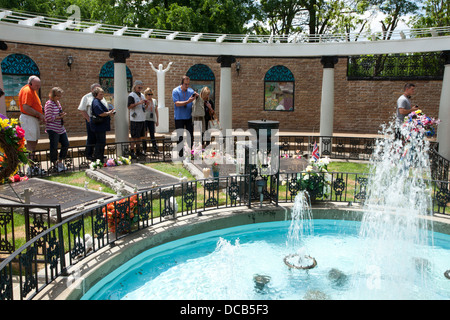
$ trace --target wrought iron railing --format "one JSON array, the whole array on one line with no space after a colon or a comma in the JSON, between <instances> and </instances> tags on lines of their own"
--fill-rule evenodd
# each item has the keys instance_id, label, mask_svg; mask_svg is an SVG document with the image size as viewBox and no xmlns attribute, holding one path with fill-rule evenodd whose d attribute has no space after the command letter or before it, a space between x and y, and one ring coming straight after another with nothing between
<instances>
[{"instance_id":1,"label":"wrought iron railing","mask_svg":"<svg viewBox=\"0 0 450 320\"><path fill-rule=\"evenodd\" d=\"M203 212L220 208L234 208L293 202L301 188L302 172L275 175L256 180L250 175L239 175L184 182L172 185L162 186L143 191L96 206L52 225L47 225L0 263L0 300L32 299L49 284L60 276L67 276L68 268L75 265L93 253L129 235L169 219L175 219L180 216L191 215L202 215ZM363 204L367 196L368 174L348 173L332 173L320 173L317 178L321 185L321 189L313 195L316 202L344 202L350 205L358 203ZM49 212L53 209L60 213L60 206L1 205L0 215L3 229L0 233L0 243L7 243L7 234L11 234L11 225L14 213L21 206L33 211L38 210ZM428 181L430 193L433 200L433 213L449 214L450 186L448 181ZM41 215L32 215L29 225L40 225L42 221Z\"/></svg>"},{"instance_id":2,"label":"wrought iron railing","mask_svg":"<svg viewBox=\"0 0 450 320\"><path fill-rule=\"evenodd\" d=\"M91 161L86 158L86 146L77 146L75 147L69 147L66 159L64 160L65 170L59 171L57 167L50 160L50 150L48 149L36 151L34 155L34 162L32 166L39 169L37 170L30 170L29 165L21 167L19 174L26 175L29 177L40 177L62 173L80 171L89 169ZM147 144L149 152L146 152L145 155L139 155L136 159L132 159L133 162L166 162L172 160L172 143L169 139L161 138L157 138L156 141L159 149L159 153L153 152L151 147L151 140L144 140L141 142ZM131 142L106 143L104 155L107 159L112 158L116 159L120 156L129 157L131 153L130 150Z\"/></svg>"},{"instance_id":3,"label":"wrought iron railing","mask_svg":"<svg viewBox=\"0 0 450 320\"><path fill-rule=\"evenodd\" d=\"M444 71L444 65L441 53L433 52L434 53L383 55L374 55L354 56L348 57L347 80L438 80L442 80Z\"/></svg>"},{"instance_id":4,"label":"wrought iron railing","mask_svg":"<svg viewBox=\"0 0 450 320\"><path fill-rule=\"evenodd\" d=\"M279 146L280 156L288 156L301 155L306 156L311 154L315 143L321 146L321 157L327 157L331 159L346 160L358 160L369 161L371 157L377 138L332 136L291 136L279 135ZM61 173L78 171L88 169L90 161L87 160L85 154L85 146L81 147L70 147L65 164L67 170L60 172L59 173L49 159L50 150L42 150L36 152L36 166L45 170L30 171L26 165L21 168L20 173L30 176L28 177L53 175ZM438 144L431 141L430 154L432 177L435 180L450 181L450 161L441 156L437 150ZM144 156L140 156L136 159L132 159L133 162L168 162L172 161L172 150L175 150L173 143L170 139L164 138L157 138L160 153L156 154L149 152ZM105 157L110 158L116 158L121 154L125 156L129 156L130 142L124 142L122 143L108 143L105 148ZM146 144L150 145L150 140L146 140Z\"/></svg>"}]
</instances>

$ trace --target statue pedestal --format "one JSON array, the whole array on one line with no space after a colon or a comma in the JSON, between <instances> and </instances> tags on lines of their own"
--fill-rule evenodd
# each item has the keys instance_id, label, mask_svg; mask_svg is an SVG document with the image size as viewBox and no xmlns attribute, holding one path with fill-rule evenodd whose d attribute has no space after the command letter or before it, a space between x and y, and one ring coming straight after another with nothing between
<instances>
[{"instance_id":1,"label":"statue pedestal","mask_svg":"<svg viewBox=\"0 0 450 320\"><path fill-rule=\"evenodd\" d=\"M158 108L159 124L156 128L156 132L159 133L168 133L169 131L169 109L166 107L162 108Z\"/></svg>"}]
</instances>

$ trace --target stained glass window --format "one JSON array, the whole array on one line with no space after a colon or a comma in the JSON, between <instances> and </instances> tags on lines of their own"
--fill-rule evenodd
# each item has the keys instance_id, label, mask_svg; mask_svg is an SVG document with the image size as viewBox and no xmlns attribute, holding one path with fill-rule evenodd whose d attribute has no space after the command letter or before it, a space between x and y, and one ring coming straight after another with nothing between
<instances>
[{"instance_id":1,"label":"stained glass window","mask_svg":"<svg viewBox=\"0 0 450 320\"><path fill-rule=\"evenodd\" d=\"M214 97L215 91L215 78L214 74L210 68L206 65L202 64L196 64L191 67L186 74L190 79L190 87L199 93L200 93L201 89L206 86L210 89L210 99L215 101Z\"/></svg>"},{"instance_id":2,"label":"stained glass window","mask_svg":"<svg viewBox=\"0 0 450 320\"><path fill-rule=\"evenodd\" d=\"M110 60L103 65L100 71L99 78L99 82L105 93L110 94L114 94L114 61ZM127 81L127 91L131 93L133 80L132 79L132 74L130 70L127 65L126 69Z\"/></svg>"},{"instance_id":3,"label":"stained glass window","mask_svg":"<svg viewBox=\"0 0 450 320\"><path fill-rule=\"evenodd\" d=\"M285 66L278 65L269 69L266 74L264 80L264 111L294 111L294 96L295 80L291 71Z\"/></svg>"},{"instance_id":4,"label":"stained glass window","mask_svg":"<svg viewBox=\"0 0 450 320\"><path fill-rule=\"evenodd\" d=\"M32 75L40 76L40 72L35 62L27 56L22 54L10 54L1 61L1 69L3 76L3 81L5 96L6 107L8 112L19 112L18 95L22 87L27 84L28 78Z\"/></svg>"}]
</instances>

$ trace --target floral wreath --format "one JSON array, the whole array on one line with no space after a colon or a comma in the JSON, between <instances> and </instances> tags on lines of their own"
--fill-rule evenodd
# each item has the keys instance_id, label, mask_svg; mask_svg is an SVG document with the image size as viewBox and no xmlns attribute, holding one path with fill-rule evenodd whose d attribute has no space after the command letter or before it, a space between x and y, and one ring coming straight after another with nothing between
<instances>
[{"instance_id":1,"label":"floral wreath","mask_svg":"<svg viewBox=\"0 0 450 320\"><path fill-rule=\"evenodd\" d=\"M0 183L5 183L5 180L14 175L18 172L20 163L26 164L28 163L27 152L25 145L26 142L24 129L20 126L17 119L10 119L1 117L0 122Z\"/></svg>"},{"instance_id":2,"label":"floral wreath","mask_svg":"<svg viewBox=\"0 0 450 320\"><path fill-rule=\"evenodd\" d=\"M440 123L440 119L436 119L428 116L421 111L423 110L419 110L412 112L406 116L405 116L404 120L403 127L410 127L410 131L413 131L421 133L428 137L433 137L436 133L436 126Z\"/></svg>"},{"instance_id":3,"label":"floral wreath","mask_svg":"<svg viewBox=\"0 0 450 320\"><path fill-rule=\"evenodd\" d=\"M94 170L99 169L105 167L111 167L116 166L127 165L131 164L131 157L126 158L121 156L116 159L112 158L108 159L105 163L98 159L94 162L90 162L90 169Z\"/></svg>"}]
</instances>

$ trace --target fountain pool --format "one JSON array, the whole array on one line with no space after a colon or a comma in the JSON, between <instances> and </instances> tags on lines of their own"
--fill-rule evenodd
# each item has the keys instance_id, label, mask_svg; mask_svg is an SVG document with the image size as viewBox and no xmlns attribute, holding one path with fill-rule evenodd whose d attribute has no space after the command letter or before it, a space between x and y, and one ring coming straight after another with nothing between
<instances>
[{"instance_id":1,"label":"fountain pool","mask_svg":"<svg viewBox=\"0 0 450 320\"><path fill-rule=\"evenodd\" d=\"M104 278L84 295L82 299L246 299L434 299L450 299L450 236L433 232L433 223L427 218L432 217L429 148L422 122L406 121L400 128L396 121L383 128L383 138L377 140L371 160L371 174L368 179L367 196L364 202L364 214L361 222L340 220L313 219L307 191L297 193L291 215L291 221L256 224L210 232L168 243L151 249L132 259Z\"/></svg>"},{"instance_id":2,"label":"fountain pool","mask_svg":"<svg viewBox=\"0 0 450 320\"><path fill-rule=\"evenodd\" d=\"M290 269L282 260L292 252L287 240L291 221L259 223L209 232L170 242L148 250L130 260L94 285L81 299L86 300L151 299L337 299L450 299L450 280L443 275L449 269L450 253L450 235L435 232L431 233L427 246L416 246L413 258L402 263L410 266L415 274L406 274L400 278L391 278L383 273L377 265L363 265L357 262L366 254L367 240L359 235L361 223L357 221L314 219L313 231L303 235L303 243L308 253L316 259L317 266L309 270Z\"/></svg>"}]
</instances>

